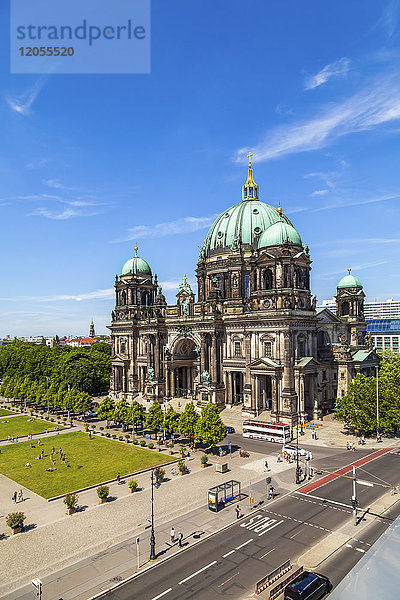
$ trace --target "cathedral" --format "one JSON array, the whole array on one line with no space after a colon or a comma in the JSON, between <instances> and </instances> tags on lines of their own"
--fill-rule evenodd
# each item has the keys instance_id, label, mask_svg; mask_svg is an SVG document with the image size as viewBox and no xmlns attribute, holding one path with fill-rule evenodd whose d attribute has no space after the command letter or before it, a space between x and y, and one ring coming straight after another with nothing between
<instances>
[{"instance_id":1,"label":"cathedral","mask_svg":"<svg viewBox=\"0 0 400 600\"><path fill-rule=\"evenodd\" d=\"M259 200L259 189L254 180L250 153L247 179L242 188L242 200L223 211L211 227L201 248L196 270L197 299L185 275L178 289L176 304L168 305L150 265L139 254L136 246L134 256L126 261L115 281L116 300L111 322L112 353L111 395L116 399L124 397L131 400L140 395L146 400L163 402L172 398L190 398L199 408L210 401L222 408L240 404L243 415L254 416L268 410L269 420L293 424L299 416L304 421L317 418L334 407L337 398L345 395L349 383L358 372L373 376L379 360L367 336L363 309L365 296L360 280L349 271L337 284L336 314L325 308L319 308L310 290L311 259L308 246L280 207L275 208Z\"/></svg>"}]
</instances>

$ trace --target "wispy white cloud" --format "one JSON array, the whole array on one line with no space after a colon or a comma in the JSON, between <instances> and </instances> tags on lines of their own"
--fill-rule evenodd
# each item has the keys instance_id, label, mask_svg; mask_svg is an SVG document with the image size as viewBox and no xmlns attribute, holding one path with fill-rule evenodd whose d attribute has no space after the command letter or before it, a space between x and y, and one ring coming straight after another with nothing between
<instances>
[{"instance_id":1,"label":"wispy white cloud","mask_svg":"<svg viewBox=\"0 0 400 600\"><path fill-rule=\"evenodd\" d=\"M242 148L237 151L234 160L242 162L250 149L254 153L253 160L257 162L267 161L295 153L320 149L333 143L338 139L351 133L370 131L380 126L389 124L400 119L400 81L398 76L377 79L358 93L345 100L321 109L318 116L288 125L279 126L271 130L262 142L255 146Z\"/></svg>"},{"instance_id":2,"label":"wispy white cloud","mask_svg":"<svg viewBox=\"0 0 400 600\"><path fill-rule=\"evenodd\" d=\"M314 196L321 196L325 195L330 191L327 189L320 189L313 191L311 195Z\"/></svg>"},{"instance_id":3,"label":"wispy white cloud","mask_svg":"<svg viewBox=\"0 0 400 600\"><path fill-rule=\"evenodd\" d=\"M398 19L400 7L400 2L397 0L393 0L387 4L383 10L382 14L377 24L382 26L387 36L391 38L397 30L398 26Z\"/></svg>"},{"instance_id":4,"label":"wispy white cloud","mask_svg":"<svg viewBox=\"0 0 400 600\"><path fill-rule=\"evenodd\" d=\"M323 206L319 206L310 210L317 212L321 211L347 207L365 205L378 203L392 200L396 200L400 198L400 194L385 194L379 195L369 198L356 199L350 198L340 198L338 197L334 198L332 202Z\"/></svg>"},{"instance_id":5,"label":"wispy white cloud","mask_svg":"<svg viewBox=\"0 0 400 600\"><path fill-rule=\"evenodd\" d=\"M185 217L174 221L155 224L156 225L138 225L133 227L128 230L128 234L124 237L116 240L117 242L135 240L140 238L155 237L161 237L170 235L174 235L193 232L210 227L217 216L216 214L205 217Z\"/></svg>"},{"instance_id":6,"label":"wispy white cloud","mask_svg":"<svg viewBox=\"0 0 400 600\"><path fill-rule=\"evenodd\" d=\"M333 77L340 76L344 76L349 72L351 62L348 58L344 57L336 61L327 65L315 75L307 77L305 84L305 89L310 90L320 86L326 82Z\"/></svg>"},{"instance_id":7,"label":"wispy white cloud","mask_svg":"<svg viewBox=\"0 0 400 600\"><path fill-rule=\"evenodd\" d=\"M370 269L390 262L386 260L381 260L379 261L372 261L367 263L363 263L351 266L353 272L355 273L361 270ZM331 279L338 275L342 274L345 275L347 267L342 268L344 269L328 272L329 273L318 274L314 276L316 280L321 279Z\"/></svg>"},{"instance_id":8,"label":"wispy white cloud","mask_svg":"<svg viewBox=\"0 0 400 600\"><path fill-rule=\"evenodd\" d=\"M37 80L35 84L20 95L16 96L8 96L6 100L10 108L14 111L24 116L30 115L33 103L34 103L43 87L48 77L42 77Z\"/></svg>"},{"instance_id":9,"label":"wispy white cloud","mask_svg":"<svg viewBox=\"0 0 400 600\"><path fill-rule=\"evenodd\" d=\"M102 289L80 294L64 294L44 296L26 296L6 297L0 298L0 301L9 301L11 300L17 302L21 301L26 302L45 302L47 303L65 301L71 301L71 300L79 302L88 300L111 299L115 297L115 292L113 288L109 288L107 289Z\"/></svg>"},{"instance_id":10,"label":"wispy white cloud","mask_svg":"<svg viewBox=\"0 0 400 600\"><path fill-rule=\"evenodd\" d=\"M77 217L91 217L100 214L100 211L81 211L71 208L64 208L61 212L56 210L52 210L43 207L39 207L33 212L27 216L41 216L53 220L65 220Z\"/></svg>"}]
</instances>

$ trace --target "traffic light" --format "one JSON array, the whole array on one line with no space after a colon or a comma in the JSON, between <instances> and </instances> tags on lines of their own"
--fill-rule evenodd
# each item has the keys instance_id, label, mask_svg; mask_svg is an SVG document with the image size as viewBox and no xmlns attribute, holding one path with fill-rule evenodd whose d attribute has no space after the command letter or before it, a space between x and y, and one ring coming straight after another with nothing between
<instances>
[{"instance_id":1,"label":"traffic light","mask_svg":"<svg viewBox=\"0 0 400 600\"><path fill-rule=\"evenodd\" d=\"M352 497L351 502L352 508L355 509L359 506L359 501L357 499L353 498Z\"/></svg>"}]
</instances>

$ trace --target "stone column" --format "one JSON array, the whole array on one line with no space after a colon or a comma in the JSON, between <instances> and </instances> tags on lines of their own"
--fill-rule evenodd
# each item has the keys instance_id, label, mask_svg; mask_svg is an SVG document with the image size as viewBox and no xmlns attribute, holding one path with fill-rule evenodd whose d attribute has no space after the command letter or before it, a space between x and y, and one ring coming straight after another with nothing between
<instances>
[{"instance_id":1,"label":"stone column","mask_svg":"<svg viewBox=\"0 0 400 600\"><path fill-rule=\"evenodd\" d=\"M164 374L165 372L165 384L166 396L169 397L170 395L170 381L169 377L170 375L169 368L166 364Z\"/></svg>"},{"instance_id":2,"label":"stone column","mask_svg":"<svg viewBox=\"0 0 400 600\"><path fill-rule=\"evenodd\" d=\"M211 381L214 383L218 382L217 381L217 345L216 332L213 332L212 337L212 346L211 367Z\"/></svg>"},{"instance_id":3,"label":"stone column","mask_svg":"<svg viewBox=\"0 0 400 600\"><path fill-rule=\"evenodd\" d=\"M202 334L201 337L201 343L200 364L200 376L206 368L206 339L204 334Z\"/></svg>"},{"instance_id":4,"label":"stone column","mask_svg":"<svg viewBox=\"0 0 400 600\"><path fill-rule=\"evenodd\" d=\"M155 361L155 374L156 378L160 378L161 375L160 370L160 341L159 336L157 331L155 343L155 357L154 363Z\"/></svg>"},{"instance_id":5,"label":"stone column","mask_svg":"<svg viewBox=\"0 0 400 600\"><path fill-rule=\"evenodd\" d=\"M251 384L250 377L250 373L251 351L251 333L246 331L245 336L245 385L249 385Z\"/></svg>"},{"instance_id":6,"label":"stone column","mask_svg":"<svg viewBox=\"0 0 400 600\"><path fill-rule=\"evenodd\" d=\"M300 413L302 415L304 415L305 409L305 376L302 372L300 375L300 388L299 393L300 399L299 397Z\"/></svg>"},{"instance_id":7,"label":"stone column","mask_svg":"<svg viewBox=\"0 0 400 600\"><path fill-rule=\"evenodd\" d=\"M172 367L170 372L171 382L171 396L174 397L175 397L175 369L173 368Z\"/></svg>"},{"instance_id":8,"label":"stone column","mask_svg":"<svg viewBox=\"0 0 400 600\"><path fill-rule=\"evenodd\" d=\"M236 402L237 392L237 379L233 372L230 372L230 378L232 397L232 403Z\"/></svg>"}]
</instances>

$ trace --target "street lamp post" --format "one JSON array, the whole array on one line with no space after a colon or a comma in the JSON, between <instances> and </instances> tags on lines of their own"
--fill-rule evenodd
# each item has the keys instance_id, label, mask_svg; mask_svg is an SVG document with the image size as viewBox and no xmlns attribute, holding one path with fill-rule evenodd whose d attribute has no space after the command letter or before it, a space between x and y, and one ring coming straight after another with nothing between
<instances>
[{"instance_id":1,"label":"street lamp post","mask_svg":"<svg viewBox=\"0 0 400 600\"><path fill-rule=\"evenodd\" d=\"M301 484L300 477L299 455L299 444L298 446L299 436L298 424L299 416L299 410L298 399L297 397L296 409L297 407L296 422L296 484Z\"/></svg>"},{"instance_id":2,"label":"street lamp post","mask_svg":"<svg viewBox=\"0 0 400 600\"><path fill-rule=\"evenodd\" d=\"M377 421L376 428L376 437L378 443L379 437L379 366L376 366L376 417Z\"/></svg>"},{"instance_id":3,"label":"street lamp post","mask_svg":"<svg viewBox=\"0 0 400 600\"><path fill-rule=\"evenodd\" d=\"M151 476L151 524L150 547L150 560L155 560L156 558L155 547L155 543L154 520L154 469L152 469Z\"/></svg>"}]
</instances>

